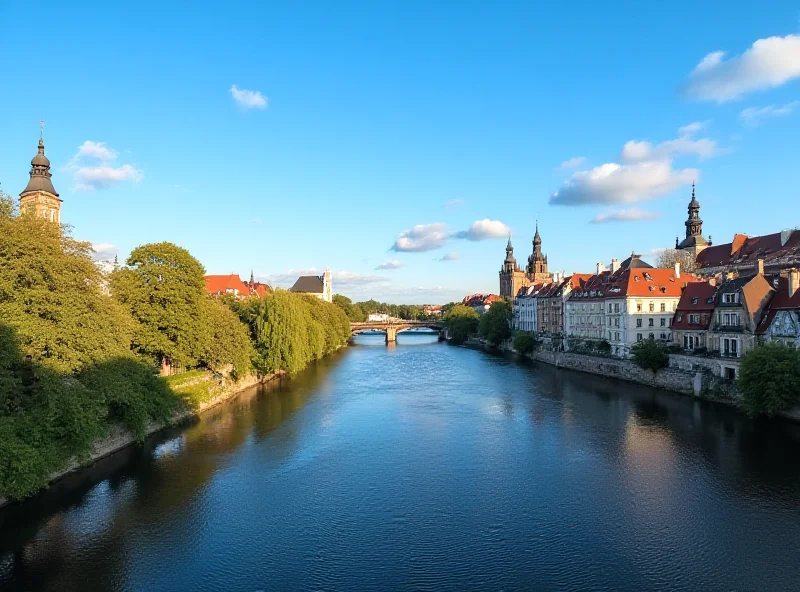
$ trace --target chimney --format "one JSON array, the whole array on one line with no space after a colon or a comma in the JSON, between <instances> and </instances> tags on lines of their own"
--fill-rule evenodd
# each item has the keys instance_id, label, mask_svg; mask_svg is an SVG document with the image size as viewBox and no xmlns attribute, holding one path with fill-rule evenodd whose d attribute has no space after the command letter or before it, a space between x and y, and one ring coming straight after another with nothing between
<instances>
[{"instance_id":1,"label":"chimney","mask_svg":"<svg viewBox=\"0 0 800 592\"><path fill-rule=\"evenodd\" d=\"M764 274L764 260L765 259L761 258L757 260L757 274L763 276Z\"/></svg>"},{"instance_id":2,"label":"chimney","mask_svg":"<svg viewBox=\"0 0 800 592\"><path fill-rule=\"evenodd\" d=\"M796 268L789 270L788 279L788 293L790 298L794 296L800 286L800 271Z\"/></svg>"},{"instance_id":3,"label":"chimney","mask_svg":"<svg viewBox=\"0 0 800 592\"><path fill-rule=\"evenodd\" d=\"M681 266L680 261L676 261L674 265L674 272L675 278L680 278L681 276L680 270Z\"/></svg>"},{"instance_id":4,"label":"chimney","mask_svg":"<svg viewBox=\"0 0 800 592\"><path fill-rule=\"evenodd\" d=\"M606 271L605 265L599 262L596 265L596 275L600 275L602 272Z\"/></svg>"},{"instance_id":5,"label":"chimney","mask_svg":"<svg viewBox=\"0 0 800 592\"><path fill-rule=\"evenodd\" d=\"M611 272L612 274L616 272L620 267L620 263L618 259L614 257L611 261Z\"/></svg>"}]
</instances>

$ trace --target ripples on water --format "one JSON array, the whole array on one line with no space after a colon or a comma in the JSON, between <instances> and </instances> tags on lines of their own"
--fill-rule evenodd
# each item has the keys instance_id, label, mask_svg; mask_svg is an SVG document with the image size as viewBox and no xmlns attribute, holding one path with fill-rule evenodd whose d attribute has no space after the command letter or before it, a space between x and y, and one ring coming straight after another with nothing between
<instances>
[{"instance_id":1,"label":"ripples on water","mask_svg":"<svg viewBox=\"0 0 800 592\"><path fill-rule=\"evenodd\" d=\"M577 590L800 590L800 428L781 422L748 422L724 408L638 386L442 345L428 336L401 334L397 346L385 347L382 336L359 336L357 345L307 371L288 384L249 392L191 425L159 435L140 450L129 450L21 505L0 513L0 588L12 590Z\"/></svg>"}]
</instances>

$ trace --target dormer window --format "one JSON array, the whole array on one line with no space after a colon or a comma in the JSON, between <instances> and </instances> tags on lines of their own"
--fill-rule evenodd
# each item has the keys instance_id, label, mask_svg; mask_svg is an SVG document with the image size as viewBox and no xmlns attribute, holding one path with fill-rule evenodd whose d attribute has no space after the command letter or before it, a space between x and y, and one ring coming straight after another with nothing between
<instances>
[{"instance_id":1,"label":"dormer window","mask_svg":"<svg viewBox=\"0 0 800 592\"><path fill-rule=\"evenodd\" d=\"M694 305L698 304L698 297L692 297L691 302Z\"/></svg>"},{"instance_id":2,"label":"dormer window","mask_svg":"<svg viewBox=\"0 0 800 592\"><path fill-rule=\"evenodd\" d=\"M653 279L651 275L649 273L645 272L644 271L644 276L647 281L653 281Z\"/></svg>"},{"instance_id":3,"label":"dormer window","mask_svg":"<svg viewBox=\"0 0 800 592\"><path fill-rule=\"evenodd\" d=\"M634 280L638 282L639 280L640 282L640 277L638 275L634 275Z\"/></svg>"},{"instance_id":4,"label":"dormer window","mask_svg":"<svg viewBox=\"0 0 800 592\"><path fill-rule=\"evenodd\" d=\"M710 297L706 299L706 303L709 304L713 304L713 297Z\"/></svg>"},{"instance_id":5,"label":"dormer window","mask_svg":"<svg viewBox=\"0 0 800 592\"><path fill-rule=\"evenodd\" d=\"M723 303L730 304L738 303L738 294L739 293L736 292L732 293L727 293L723 294Z\"/></svg>"}]
</instances>

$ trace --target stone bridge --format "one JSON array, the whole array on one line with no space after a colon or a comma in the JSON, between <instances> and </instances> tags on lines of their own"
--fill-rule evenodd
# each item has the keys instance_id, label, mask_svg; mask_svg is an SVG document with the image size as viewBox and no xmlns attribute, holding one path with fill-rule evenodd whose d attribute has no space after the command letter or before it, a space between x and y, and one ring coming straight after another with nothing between
<instances>
[{"instance_id":1,"label":"stone bridge","mask_svg":"<svg viewBox=\"0 0 800 592\"><path fill-rule=\"evenodd\" d=\"M435 331L440 331L444 329L444 323L440 321L420 321L393 319L388 321L372 321L350 324L352 334L355 335L366 332L382 332L386 334L386 343L394 343L399 332L414 328L426 328Z\"/></svg>"}]
</instances>

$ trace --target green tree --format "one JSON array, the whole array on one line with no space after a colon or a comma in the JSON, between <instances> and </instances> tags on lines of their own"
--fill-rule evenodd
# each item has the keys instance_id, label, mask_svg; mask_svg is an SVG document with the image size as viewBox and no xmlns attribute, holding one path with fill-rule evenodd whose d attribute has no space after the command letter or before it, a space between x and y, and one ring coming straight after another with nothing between
<instances>
[{"instance_id":1,"label":"green tree","mask_svg":"<svg viewBox=\"0 0 800 592\"><path fill-rule=\"evenodd\" d=\"M112 293L119 302L126 306L137 323L133 339L133 345L136 351L164 368L171 366L195 366L206 347L201 312L201 303L205 296L204 279L204 268L188 251L171 243L164 242L140 246L133 250L126 262L127 266L115 271L111 277Z\"/></svg>"},{"instance_id":2,"label":"green tree","mask_svg":"<svg viewBox=\"0 0 800 592\"><path fill-rule=\"evenodd\" d=\"M251 360L254 353L247 326L241 321L237 314L223 303L212 297L205 297L201 302L200 310L205 334L202 339L205 347L201 354L201 363L208 368L215 372L223 372L228 366L233 369L235 376L243 376L250 368Z\"/></svg>"},{"instance_id":3,"label":"green tree","mask_svg":"<svg viewBox=\"0 0 800 592\"><path fill-rule=\"evenodd\" d=\"M503 300L493 303L489 309L481 317L479 327L479 332L480 336L492 345L497 346L511 336L511 325L512 315L511 306L508 301Z\"/></svg>"},{"instance_id":4,"label":"green tree","mask_svg":"<svg viewBox=\"0 0 800 592\"><path fill-rule=\"evenodd\" d=\"M125 310L104 293L105 279L97 265L91 259L92 251L89 243L77 241L58 225L33 216L17 217L2 215L0 219L0 321L14 330L19 349L32 360L57 372L72 373L90 364L128 354L130 348L133 325Z\"/></svg>"},{"instance_id":5,"label":"green tree","mask_svg":"<svg viewBox=\"0 0 800 592\"><path fill-rule=\"evenodd\" d=\"M751 416L762 414L770 416L790 409L800 403L800 350L777 343L763 344L746 353L741 360L737 385L742 396L742 408Z\"/></svg>"},{"instance_id":6,"label":"green tree","mask_svg":"<svg viewBox=\"0 0 800 592\"><path fill-rule=\"evenodd\" d=\"M470 336L475 334L478 330L479 316L477 312L472 308L460 304L450 308L444 319L451 341L457 344L462 343Z\"/></svg>"},{"instance_id":7,"label":"green tree","mask_svg":"<svg viewBox=\"0 0 800 592\"><path fill-rule=\"evenodd\" d=\"M611 345L609 341L605 339L601 339L595 343L595 351L603 355L609 355L611 352Z\"/></svg>"},{"instance_id":8,"label":"green tree","mask_svg":"<svg viewBox=\"0 0 800 592\"><path fill-rule=\"evenodd\" d=\"M513 347L516 352L522 355L527 355L535 351L538 345L536 340L530 333L524 332L518 332L514 337Z\"/></svg>"},{"instance_id":9,"label":"green tree","mask_svg":"<svg viewBox=\"0 0 800 592\"><path fill-rule=\"evenodd\" d=\"M363 322L366 318L365 314L358 304L353 304L351 299L345 296L336 293L333 297L333 304L341 308L351 323L352 322Z\"/></svg>"},{"instance_id":10,"label":"green tree","mask_svg":"<svg viewBox=\"0 0 800 592\"><path fill-rule=\"evenodd\" d=\"M647 339L638 342L632 346L631 351L632 357L635 364L644 369L650 370L655 374L660 370L668 366L669 360L669 356L665 345L652 339Z\"/></svg>"}]
</instances>

